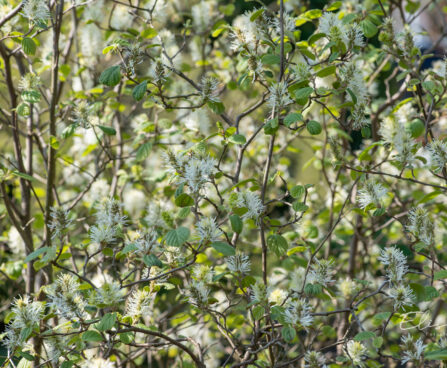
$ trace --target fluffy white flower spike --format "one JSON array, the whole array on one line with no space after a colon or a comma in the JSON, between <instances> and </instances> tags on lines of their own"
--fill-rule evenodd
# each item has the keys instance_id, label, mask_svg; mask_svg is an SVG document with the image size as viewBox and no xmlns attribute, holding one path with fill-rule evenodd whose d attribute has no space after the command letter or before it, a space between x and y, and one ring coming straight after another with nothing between
<instances>
[{"instance_id":1,"label":"fluffy white flower spike","mask_svg":"<svg viewBox=\"0 0 447 368\"><path fill-rule=\"evenodd\" d=\"M386 196L389 191L381 184L373 179L368 179L365 183L362 189L358 190L358 197L357 197L359 204L360 208L365 209L369 204L373 204L377 207L381 207Z\"/></svg>"}]
</instances>

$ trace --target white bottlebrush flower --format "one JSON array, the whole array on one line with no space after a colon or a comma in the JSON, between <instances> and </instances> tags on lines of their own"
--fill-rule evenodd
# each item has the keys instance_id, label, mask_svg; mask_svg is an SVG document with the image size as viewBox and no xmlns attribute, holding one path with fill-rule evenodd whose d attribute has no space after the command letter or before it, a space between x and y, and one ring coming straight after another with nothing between
<instances>
[{"instance_id":1,"label":"white bottlebrush flower","mask_svg":"<svg viewBox=\"0 0 447 368\"><path fill-rule=\"evenodd\" d=\"M44 340L45 348L47 355L48 359L55 363L58 363L60 357L62 357L66 352L70 345L69 344L70 337L68 336L55 335Z\"/></svg>"},{"instance_id":2,"label":"white bottlebrush flower","mask_svg":"<svg viewBox=\"0 0 447 368\"><path fill-rule=\"evenodd\" d=\"M209 136L211 126L209 117L206 109L200 108L202 109L197 109L188 113L187 117L183 117L183 122L188 129L196 131L205 136ZM183 112L182 115L183 116Z\"/></svg>"},{"instance_id":3,"label":"white bottlebrush flower","mask_svg":"<svg viewBox=\"0 0 447 368\"><path fill-rule=\"evenodd\" d=\"M79 284L73 275L69 274L63 274L49 287L47 292L50 302L47 304L51 307L54 308L57 313L68 320L77 320L86 318L86 314L85 310L86 302L78 290Z\"/></svg>"},{"instance_id":4,"label":"white bottlebrush flower","mask_svg":"<svg viewBox=\"0 0 447 368\"><path fill-rule=\"evenodd\" d=\"M423 242L427 245L431 245L434 240L434 224L430 219L427 210L420 206L412 209L409 213L409 220L410 222L407 228L415 237Z\"/></svg>"},{"instance_id":5,"label":"white bottlebrush flower","mask_svg":"<svg viewBox=\"0 0 447 368\"><path fill-rule=\"evenodd\" d=\"M440 60L433 62L432 67L433 72L437 74L439 76L443 78L447 78L447 58L444 58L442 61Z\"/></svg>"},{"instance_id":6,"label":"white bottlebrush flower","mask_svg":"<svg viewBox=\"0 0 447 368\"><path fill-rule=\"evenodd\" d=\"M408 271L407 259L401 250L395 247L389 247L381 250L378 260L386 267L386 271L388 279L393 283L398 283L402 281L403 277Z\"/></svg>"},{"instance_id":7,"label":"white bottlebrush flower","mask_svg":"<svg viewBox=\"0 0 447 368\"><path fill-rule=\"evenodd\" d=\"M394 301L394 309L397 310L402 307L409 306L411 306L415 304L416 298L411 288L407 285L398 285L389 290L390 296Z\"/></svg>"},{"instance_id":8,"label":"white bottlebrush flower","mask_svg":"<svg viewBox=\"0 0 447 368\"><path fill-rule=\"evenodd\" d=\"M74 108L71 120L72 120L74 124L81 126L86 129L90 128L92 120L92 116L94 109L93 110L93 105L88 104L86 101L81 101L77 103L76 102L75 108Z\"/></svg>"},{"instance_id":9,"label":"white bottlebrush flower","mask_svg":"<svg viewBox=\"0 0 447 368\"><path fill-rule=\"evenodd\" d=\"M208 284L212 283L214 272L209 266L205 265L196 265L192 270L191 274L193 278L197 280L198 281L202 281L206 284Z\"/></svg>"},{"instance_id":10,"label":"white bottlebrush flower","mask_svg":"<svg viewBox=\"0 0 447 368\"><path fill-rule=\"evenodd\" d=\"M257 280L255 283L250 286L250 296L252 301L261 302L259 303L264 304L268 303L268 298L272 290L271 286L266 287L262 280Z\"/></svg>"},{"instance_id":11,"label":"white bottlebrush flower","mask_svg":"<svg viewBox=\"0 0 447 368\"><path fill-rule=\"evenodd\" d=\"M211 181L211 177L212 178L216 171L215 167L217 163L215 159L210 156L203 158L199 159L197 158L193 158L186 163L182 179L181 178L180 183L184 183L195 193L196 193L203 189L205 184Z\"/></svg>"},{"instance_id":12,"label":"white bottlebrush flower","mask_svg":"<svg viewBox=\"0 0 447 368\"><path fill-rule=\"evenodd\" d=\"M21 331L20 329L16 329L12 328L9 324L6 329L4 336L2 340L2 345L4 345L9 352L15 351L14 350L19 347L22 347L23 343L23 342L20 336Z\"/></svg>"},{"instance_id":13,"label":"white bottlebrush flower","mask_svg":"<svg viewBox=\"0 0 447 368\"><path fill-rule=\"evenodd\" d=\"M39 76L37 74L33 73L26 73L20 80L19 85L18 85L20 90L25 91L35 90L39 88L41 85L41 80Z\"/></svg>"},{"instance_id":14,"label":"white bottlebrush flower","mask_svg":"<svg viewBox=\"0 0 447 368\"><path fill-rule=\"evenodd\" d=\"M339 19L337 14L329 12L325 12L320 19L319 26L319 32L325 34L329 41L336 43L342 42L343 44L348 45L349 40L347 30L343 22Z\"/></svg>"},{"instance_id":15,"label":"white bottlebrush flower","mask_svg":"<svg viewBox=\"0 0 447 368\"><path fill-rule=\"evenodd\" d=\"M82 56L89 62L96 62L95 56L96 57L102 54L101 50L103 49L103 34L97 26L93 22L88 24L84 24L80 31L80 47L82 52ZM88 7L94 6L90 2ZM84 10L85 13L88 10Z\"/></svg>"},{"instance_id":16,"label":"white bottlebrush flower","mask_svg":"<svg viewBox=\"0 0 447 368\"><path fill-rule=\"evenodd\" d=\"M46 0L26 0L23 6L22 10L22 14L32 22L36 22L45 21L50 18L50 12Z\"/></svg>"},{"instance_id":17,"label":"white bottlebrush flower","mask_svg":"<svg viewBox=\"0 0 447 368\"><path fill-rule=\"evenodd\" d=\"M213 19L214 11L213 3L210 1L205 1L201 0L198 4L192 6L191 9L192 16L194 27L194 29L201 33L207 30L210 26Z\"/></svg>"},{"instance_id":18,"label":"white bottlebrush flower","mask_svg":"<svg viewBox=\"0 0 447 368\"><path fill-rule=\"evenodd\" d=\"M144 290L136 290L132 293L127 302L126 313L130 316L135 319L139 319L140 317L144 317L151 313L152 308L151 306L154 299L154 294L147 290L143 289Z\"/></svg>"},{"instance_id":19,"label":"white bottlebrush flower","mask_svg":"<svg viewBox=\"0 0 447 368\"><path fill-rule=\"evenodd\" d=\"M117 5L114 9L112 17L110 21L111 26L116 29L120 30L124 30L132 26L134 16L130 10L131 9L126 6L120 5Z\"/></svg>"},{"instance_id":20,"label":"white bottlebrush flower","mask_svg":"<svg viewBox=\"0 0 447 368\"><path fill-rule=\"evenodd\" d=\"M143 210L146 206L146 195L142 191L135 188L130 188L125 190L123 194L123 198L124 206L125 210L133 217L138 217Z\"/></svg>"},{"instance_id":21,"label":"white bottlebrush flower","mask_svg":"<svg viewBox=\"0 0 447 368\"><path fill-rule=\"evenodd\" d=\"M341 282L337 283L337 287L341 295L344 299L349 300L353 295L359 291L359 287L356 282L350 279L351 278L346 278L341 281Z\"/></svg>"},{"instance_id":22,"label":"white bottlebrush flower","mask_svg":"<svg viewBox=\"0 0 447 368\"><path fill-rule=\"evenodd\" d=\"M305 269L301 267L295 269L291 272L290 279L290 289L297 292L301 290L303 286L305 279Z\"/></svg>"},{"instance_id":23,"label":"white bottlebrush flower","mask_svg":"<svg viewBox=\"0 0 447 368\"><path fill-rule=\"evenodd\" d=\"M126 216L122 216L122 203L115 199L111 197L104 197L97 206L96 209L97 209L96 216L98 224L105 225L110 227L123 226L126 222Z\"/></svg>"},{"instance_id":24,"label":"white bottlebrush flower","mask_svg":"<svg viewBox=\"0 0 447 368\"><path fill-rule=\"evenodd\" d=\"M163 210L159 203L155 202L150 202L147 207L146 211L146 215L144 218L145 223L150 227L161 228L166 228L167 226L166 222L165 221L162 216Z\"/></svg>"},{"instance_id":25,"label":"white bottlebrush flower","mask_svg":"<svg viewBox=\"0 0 447 368\"><path fill-rule=\"evenodd\" d=\"M151 78L152 78L152 82L156 84L161 86L166 80L169 73L160 59L157 59L155 63L151 64L151 66L148 73Z\"/></svg>"},{"instance_id":26,"label":"white bottlebrush flower","mask_svg":"<svg viewBox=\"0 0 447 368\"><path fill-rule=\"evenodd\" d=\"M231 37L232 37L231 49L237 52L243 51L247 51L255 55L263 35L269 26L269 23L265 16L265 12L254 21L251 21L251 17L258 9L254 9L253 11L244 13L244 14L236 18L233 25Z\"/></svg>"},{"instance_id":27,"label":"white bottlebrush flower","mask_svg":"<svg viewBox=\"0 0 447 368\"><path fill-rule=\"evenodd\" d=\"M111 282L106 282L97 290L96 299L96 303L101 305L110 306L117 306L122 302L123 298L123 291L120 286L118 282L113 281Z\"/></svg>"},{"instance_id":28,"label":"white bottlebrush flower","mask_svg":"<svg viewBox=\"0 0 447 368\"><path fill-rule=\"evenodd\" d=\"M208 217L204 217L196 224L197 228L198 236L201 242L214 242L220 239L223 233L219 228L214 218Z\"/></svg>"},{"instance_id":29,"label":"white bottlebrush flower","mask_svg":"<svg viewBox=\"0 0 447 368\"><path fill-rule=\"evenodd\" d=\"M73 221L69 217L69 211L65 210L62 208L56 208L52 207L50 211L50 218L51 216L50 222L48 226L52 231L52 238L58 238L64 235Z\"/></svg>"},{"instance_id":30,"label":"white bottlebrush flower","mask_svg":"<svg viewBox=\"0 0 447 368\"><path fill-rule=\"evenodd\" d=\"M364 127L366 127L369 123L365 115L366 115L366 104L362 102L363 103L359 103L355 104L351 112L352 120L352 126L354 130L359 130Z\"/></svg>"},{"instance_id":31,"label":"white bottlebrush flower","mask_svg":"<svg viewBox=\"0 0 447 368\"><path fill-rule=\"evenodd\" d=\"M130 243L134 244L137 248L135 252L139 253L142 255L148 254L155 251L159 250L160 245L158 241L158 234L153 228L144 233L138 233L136 239Z\"/></svg>"},{"instance_id":32,"label":"white bottlebrush flower","mask_svg":"<svg viewBox=\"0 0 447 368\"><path fill-rule=\"evenodd\" d=\"M199 307L207 305L210 292L210 290L204 281L192 280L188 286L186 292L189 301L193 304Z\"/></svg>"},{"instance_id":33,"label":"white bottlebrush flower","mask_svg":"<svg viewBox=\"0 0 447 368\"><path fill-rule=\"evenodd\" d=\"M25 244L19 232L16 227L12 226L10 227L8 234L8 241L7 243L11 251L15 254L23 254L25 251Z\"/></svg>"},{"instance_id":34,"label":"white bottlebrush flower","mask_svg":"<svg viewBox=\"0 0 447 368\"><path fill-rule=\"evenodd\" d=\"M30 327L33 328L39 324L43 314L44 310L42 303L33 301L30 297L26 296L15 299L13 306L11 310L14 314L14 318L11 324L12 327L21 329Z\"/></svg>"},{"instance_id":35,"label":"white bottlebrush flower","mask_svg":"<svg viewBox=\"0 0 447 368\"><path fill-rule=\"evenodd\" d=\"M303 60L298 62L297 63L292 69L293 74L297 77L298 80L306 80L310 78L312 74L311 73L312 70L310 66Z\"/></svg>"},{"instance_id":36,"label":"white bottlebrush flower","mask_svg":"<svg viewBox=\"0 0 447 368\"><path fill-rule=\"evenodd\" d=\"M247 274L250 272L251 268L251 263L249 257L247 255L237 252L236 255L227 257L225 259L228 269L232 272L236 273Z\"/></svg>"},{"instance_id":37,"label":"white bottlebrush flower","mask_svg":"<svg viewBox=\"0 0 447 368\"><path fill-rule=\"evenodd\" d=\"M294 32L296 28L296 19L297 18L293 17L292 13L284 12L283 17L284 31L290 32ZM272 24L273 28L277 35L280 35L281 31L281 24L280 19L281 18L277 17L273 19Z\"/></svg>"},{"instance_id":38,"label":"white bottlebrush flower","mask_svg":"<svg viewBox=\"0 0 447 368\"><path fill-rule=\"evenodd\" d=\"M367 350L365 346L360 342L352 340L350 340L347 344L347 352L348 356L352 361L355 365L358 365L362 367L364 366L363 361L364 358L367 354Z\"/></svg>"},{"instance_id":39,"label":"white bottlebrush flower","mask_svg":"<svg viewBox=\"0 0 447 368\"><path fill-rule=\"evenodd\" d=\"M236 203L238 207L242 208L246 208L248 210L242 216L243 219L251 218L257 220L264 211L265 207L262 203L260 197L256 193L249 191L242 192L238 192L237 200Z\"/></svg>"},{"instance_id":40,"label":"white bottlebrush flower","mask_svg":"<svg viewBox=\"0 0 447 368\"><path fill-rule=\"evenodd\" d=\"M354 61L350 61L352 62L347 63L339 69L339 73L342 81L345 86L355 95L356 99L356 104L366 103L367 99L367 89L364 82L364 78L362 70ZM346 92L346 97L348 101L354 101L350 93Z\"/></svg>"},{"instance_id":41,"label":"white bottlebrush flower","mask_svg":"<svg viewBox=\"0 0 447 368\"><path fill-rule=\"evenodd\" d=\"M281 81L282 82L275 83L270 86L269 89L270 94L267 101L269 106L277 113L278 113L286 106L294 102L290 97L288 90L287 82Z\"/></svg>"},{"instance_id":42,"label":"white bottlebrush flower","mask_svg":"<svg viewBox=\"0 0 447 368\"><path fill-rule=\"evenodd\" d=\"M414 152L417 144L415 140L412 137L410 132L405 129L398 129L393 139L393 144L395 149L397 153L394 157L395 159L406 166L412 166L415 160L415 156Z\"/></svg>"},{"instance_id":43,"label":"white bottlebrush flower","mask_svg":"<svg viewBox=\"0 0 447 368\"><path fill-rule=\"evenodd\" d=\"M332 279L334 273L333 264L333 260L320 260L316 259L315 263L313 264L311 269L308 275L308 281L311 283L318 283L324 286L326 286L336 280Z\"/></svg>"},{"instance_id":44,"label":"white bottlebrush flower","mask_svg":"<svg viewBox=\"0 0 447 368\"><path fill-rule=\"evenodd\" d=\"M428 149L430 156L432 164L435 168L436 171L441 171L446 167L447 161L447 142L446 142L439 140L434 140L428 145Z\"/></svg>"},{"instance_id":45,"label":"white bottlebrush flower","mask_svg":"<svg viewBox=\"0 0 447 368\"><path fill-rule=\"evenodd\" d=\"M408 362L420 363L422 355L426 347L427 346L423 344L423 340L424 339L420 338L415 341L412 335L408 335L406 336L402 336L401 341L402 343L401 347L402 351L402 357L401 361L403 365Z\"/></svg>"},{"instance_id":46,"label":"white bottlebrush flower","mask_svg":"<svg viewBox=\"0 0 447 368\"><path fill-rule=\"evenodd\" d=\"M349 46L351 47L355 46L358 47L362 47L365 45L363 32L361 28L358 24L356 24L347 28L347 37L349 41Z\"/></svg>"},{"instance_id":47,"label":"white bottlebrush flower","mask_svg":"<svg viewBox=\"0 0 447 368\"><path fill-rule=\"evenodd\" d=\"M277 304L278 305L282 305L283 303L286 299L288 295L288 294L286 291L279 288L276 288L271 291L268 297L269 303Z\"/></svg>"},{"instance_id":48,"label":"white bottlebrush flower","mask_svg":"<svg viewBox=\"0 0 447 368\"><path fill-rule=\"evenodd\" d=\"M309 351L305 353L304 359L305 363L304 368L327 368L325 356L321 353L316 351Z\"/></svg>"},{"instance_id":49,"label":"white bottlebrush flower","mask_svg":"<svg viewBox=\"0 0 447 368\"><path fill-rule=\"evenodd\" d=\"M363 188L358 191L358 195L357 199L359 203L360 208L365 209L369 204L373 204L377 207L381 207L386 196L388 191L382 184L373 179L368 179L364 184Z\"/></svg>"},{"instance_id":50,"label":"white bottlebrush flower","mask_svg":"<svg viewBox=\"0 0 447 368\"><path fill-rule=\"evenodd\" d=\"M115 228L111 226L106 224L101 223L99 224L91 227L89 232L90 240L94 243L101 245L105 245L113 242L117 239L115 238L116 234L116 230Z\"/></svg>"},{"instance_id":51,"label":"white bottlebrush flower","mask_svg":"<svg viewBox=\"0 0 447 368\"><path fill-rule=\"evenodd\" d=\"M311 307L305 299L298 299L288 303L285 312L285 318L286 322L295 325L299 325L305 328L311 326L314 318L311 314Z\"/></svg>"},{"instance_id":52,"label":"white bottlebrush flower","mask_svg":"<svg viewBox=\"0 0 447 368\"><path fill-rule=\"evenodd\" d=\"M98 358L92 358L85 361L81 364L81 367L84 368L115 368L115 365L110 361L102 358L96 357Z\"/></svg>"},{"instance_id":53,"label":"white bottlebrush flower","mask_svg":"<svg viewBox=\"0 0 447 368\"><path fill-rule=\"evenodd\" d=\"M199 85L200 89L200 92L204 101L208 101L219 102L220 100L218 96L218 90L219 82L216 78L212 77L204 76L201 80Z\"/></svg>"}]
</instances>

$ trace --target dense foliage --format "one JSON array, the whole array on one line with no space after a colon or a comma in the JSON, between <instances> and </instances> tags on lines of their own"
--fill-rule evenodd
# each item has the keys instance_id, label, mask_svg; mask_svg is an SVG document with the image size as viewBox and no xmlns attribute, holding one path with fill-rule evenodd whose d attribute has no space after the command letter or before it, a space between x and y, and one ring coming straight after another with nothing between
<instances>
[{"instance_id":1,"label":"dense foliage","mask_svg":"<svg viewBox=\"0 0 447 368\"><path fill-rule=\"evenodd\" d=\"M442 24L436 36L414 26L424 14L447 12L437 1L325 1L123 0L0 0L0 190L0 257L2 317L2 367L307 367L447 367L446 307L447 177L447 63L439 54L447 29Z\"/></svg>"}]
</instances>

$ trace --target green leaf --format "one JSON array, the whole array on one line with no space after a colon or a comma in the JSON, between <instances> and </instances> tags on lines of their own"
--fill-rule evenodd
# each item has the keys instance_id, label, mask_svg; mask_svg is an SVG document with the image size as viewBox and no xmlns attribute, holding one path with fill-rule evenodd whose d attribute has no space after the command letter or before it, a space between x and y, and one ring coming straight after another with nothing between
<instances>
[{"instance_id":1,"label":"green leaf","mask_svg":"<svg viewBox=\"0 0 447 368\"><path fill-rule=\"evenodd\" d=\"M286 325L281 329L281 334L285 341L289 343L292 343L296 336L296 331L292 326Z\"/></svg>"},{"instance_id":2,"label":"green leaf","mask_svg":"<svg viewBox=\"0 0 447 368\"><path fill-rule=\"evenodd\" d=\"M314 91L313 88L309 87L303 87L305 88L298 89L295 93L295 98L298 100L303 100L308 98L313 92Z\"/></svg>"},{"instance_id":3,"label":"green leaf","mask_svg":"<svg viewBox=\"0 0 447 368\"><path fill-rule=\"evenodd\" d=\"M149 267L155 266L161 268L163 267L163 264L155 255L151 254L149 255L145 255L143 258L143 262Z\"/></svg>"},{"instance_id":4,"label":"green leaf","mask_svg":"<svg viewBox=\"0 0 447 368\"><path fill-rule=\"evenodd\" d=\"M16 110L18 115L21 116L25 117L30 115L30 108L28 104L23 102L22 102L17 106Z\"/></svg>"},{"instance_id":5,"label":"green leaf","mask_svg":"<svg viewBox=\"0 0 447 368\"><path fill-rule=\"evenodd\" d=\"M379 337L375 337L373 340L373 346L377 349L378 349L382 346L383 342L383 338L380 336Z\"/></svg>"},{"instance_id":6,"label":"green leaf","mask_svg":"<svg viewBox=\"0 0 447 368\"><path fill-rule=\"evenodd\" d=\"M420 136L424 133L425 129L425 125L423 121L420 119L415 119L410 123L409 128L409 130L413 138L416 138Z\"/></svg>"},{"instance_id":7,"label":"green leaf","mask_svg":"<svg viewBox=\"0 0 447 368\"><path fill-rule=\"evenodd\" d=\"M188 229L184 227L180 227L178 228L170 231L166 234L165 239L166 243L170 246L179 247L185 243L189 237L190 233L189 229Z\"/></svg>"},{"instance_id":8,"label":"green leaf","mask_svg":"<svg viewBox=\"0 0 447 368\"><path fill-rule=\"evenodd\" d=\"M40 101L41 95L39 91L35 90L26 90L28 91L24 91L21 93L21 97L25 102L32 103L37 103Z\"/></svg>"},{"instance_id":9,"label":"green leaf","mask_svg":"<svg viewBox=\"0 0 447 368\"><path fill-rule=\"evenodd\" d=\"M426 286L424 290L425 297L424 298L425 301L430 301L438 297L439 297L439 292L434 287L430 286Z\"/></svg>"},{"instance_id":10,"label":"green leaf","mask_svg":"<svg viewBox=\"0 0 447 368\"><path fill-rule=\"evenodd\" d=\"M119 338L122 343L127 344L131 343L134 339L134 334L131 332L125 332L127 333L123 333L119 334Z\"/></svg>"},{"instance_id":11,"label":"green leaf","mask_svg":"<svg viewBox=\"0 0 447 368\"><path fill-rule=\"evenodd\" d=\"M331 4L330 4L326 10L326 11L331 12L337 10L341 7L342 3L342 1L336 1Z\"/></svg>"},{"instance_id":12,"label":"green leaf","mask_svg":"<svg viewBox=\"0 0 447 368\"><path fill-rule=\"evenodd\" d=\"M264 133L267 135L271 135L275 134L279 127L278 119L276 118L275 118L266 122L264 126Z\"/></svg>"},{"instance_id":13,"label":"green leaf","mask_svg":"<svg viewBox=\"0 0 447 368\"><path fill-rule=\"evenodd\" d=\"M306 128L311 135L317 135L321 133L322 132L322 128L320 123L316 121L312 120L307 123Z\"/></svg>"},{"instance_id":14,"label":"green leaf","mask_svg":"<svg viewBox=\"0 0 447 368\"><path fill-rule=\"evenodd\" d=\"M61 364L61 368L72 368L72 367L74 363L71 361L65 361Z\"/></svg>"},{"instance_id":15,"label":"green leaf","mask_svg":"<svg viewBox=\"0 0 447 368\"><path fill-rule=\"evenodd\" d=\"M26 352L21 352L20 355L24 357L19 361L18 365L17 363L17 368L31 368L32 366L31 360L32 362L34 359L34 357L30 354Z\"/></svg>"},{"instance_id":16,"label":"green leaf","mask_svg":"<svg viewBox=\"0 0 447 368\"><path fill-rule=\"evenodd\" d=\"M253 12L250 18L251 23L252 22L258 18L265 10L264 8L261 8Z\"/></svg>"},{"instance_id":17,"label":"green leaf","mask_svg":"<svg viewBox=\"0 0 447 368\"><path fill-rule=\"evenodd\" d=\"M239 134L235 134L231 136L230 136L228 140L233 143L240 145L244 145L246 143L246 139L244 135Z\"/></svg>"},{"instance_id":18,"label":"green leaf","mask_svg":"<svg viewBox=\"0 0 447 368\"><path fill-rule=\"evenodd\" d=\"M222 102L210 101L207 104L210 109L216 114L218 115L222 114L225 110L225 107Z\"/></svg>"},{"instance_id":19,"label":"green leaf","mask_svg":"<svg viewBox=\"0 0 447 368\"><path fill-rule=\"evenodd\" d=\"M106 126L100 125L97 126L106 134L110 136L112 136L116 135L116 130L114 128Z\"/></svg>"},{"instance_id":20,"label":"green leaf","mask_svg":"<svg viewBox=\"0 0 447 368\"><path fill-rule=\"evenodd\" d=\"M179 207L186 207L194 205L194 200L192 197L185 193L181 193L175 200L175 204Z\"/></svg>"},{"instance_id":21,"label":"green leaf","mask_svg":"<svg viewBox=\"0 0 447 368\"><path fill-rule=\"evenodd\" d=\"M257 305L259 306L254 307L252 312L253 314L253 318L256 320L260 320L264 315L265 314L265 310L263 306Z\"/></svg>"},{"instance_id":22,"label":"green leaf","mask_svg":"<svg viewBox=\"0 0 447 368\"><path fill-rule=\"evenodd\" d=\"M367 38L371 38L375 36L377 34L378 30L377 26L371 21L367 18L361 22L360 23L361 26L364 34Z\"/></svg>"},{"instance_id":23,"label":"green leaf","mask_svg":"<svg viewBox=\"0 0 447 368\"><path fill-rule=\"evenodd\" d=\"M47 251L48 251L49 248L47 247L42 247L36 250L31 253L25 258L24 263L27 263L39 257L39 256Z\"/></svg>"},{"instance_id":24,"label":"green leaf","mask_svg":"<svg viewBox=\"0 0 447 368\"><path fill-rule=\"evenodd\" d=\"M319 284L312 284L310 283L305 285L304 292L308 295L314 296L319 294L322 290L322 286Z\"/></svg>"},{"instance_id":25,"label":"green leaf","mask_svg":"<svg viewBox=\"0 0 447 368\"><path fill-rule=\"evenodd\" d=\"M32 182L37 180L35 178L25 173L20 172L16 170L15 170L10 173L13 175L21 178Z\"/></svg>"},{"instance_id":26,"label":"green leaf","mask_svg":"<svg viewBox=\"0 0 447 368\"><path fill-rule=\"evenodd\" d=\"M442 279L447 278L447 270L440 270L435 272L434 273L434 280L438 280Z\"/></svg>"},{"instance_id":27,"label":"green leaf","mask_svg":"<svg viewBox=\"0 0 447 368\"><path fill-rule=\"evenodd\" d=\"M288 247L288 243L286 239L282 236L278 234L273 234L268 236L267 240L267 244L270 250L271 250L278 256L276 257L280 257L287 252Z\"/></svg>"},{"instance_id":28,"label":"green leaf","mask_svg":"<svg viewBox=\"0 0 447 368\"><path fill-rule=\"evenodd\" d=\"M152 148L152 143L150 142L146 142L139 146L136 153L136 159L138 162L142 161L148 157Z\"/></svg>"},{"instance_id":29,"label":"green leaf","mask_svg":"<svg viewBox=\"0 0 447 368\"><path fill-rule=\"evenodd\" d=\"M243 222L240 216L239 216L235 214L229 216L231 224L231 226L233 231L239 234L242 232L243 228Z\"/></svg>"},{"instance_id":30,"label":"green leaf","mask_svg":"<svg viewBox=\"0 0 447 368\"><path fill-rule=\"evenodd\" d=\"M424 359L427 360L447 360L447 349L441 349L439 350L431 351L424 354Z\"/></svg>"},{"instance_id":31,"label":"green leaf","mask_svg":"<svg viewBox=\"0 0 447 368\"><path fill-rule=\"evenodd\" d=\"M134 99L138 101L142 99L144 96L147 90L147 81L145 81L139 84L135 87L134 88L132 92L132 97L133 95Z\"/></svg>"},{"instance_id":32,"label":"green leaf","mask_svg":"<svg viewBox=\"0 0 447 368\"><path fill-rule=\"evenodd\" d=\"M102 331L106 331L111 329L114 325L116 321L116 314L114 313L107 313L107 314L103 316L100 322L95 326L97 330Z\"/></svg>"},{"instance_id":33,"label":"green leaf","mask_svg":"<svg viewBox=\"0 0 447 368\"><path fill-rule=\"evenodd\" d=\"M236 254L235 250L232 246L225 242L213 242L211 245L214 249L225 256L231 256Z\"/></svg>"},{"instance_id":34,"label":"green leaf","mask_svg":"<svg viewBox=\"0 0 447 368\"><path fill-rule=\"evenodd\" d=\"M264 65L272 65L279 64L280 62L280 56L278 55L271 54L267 54L262 56L261 60Z\"/></svg>"},{"instance_id":35,"label":"green leaf","mask_svg":"<svg viewBox=\"0 0 447 368\"><path fill-rule=\"evenodd\" d=\"M120 82L121 78L121 74L120 67L119 65L117 66L113 66L108 68L101 73L99 80L99 82L103 84L111 87L116 85Z\"/></svg>"},{"instance_id":36,"label":"green leaf","mask_svg":"<svg viewBox=\"0 0 447 368\"><path fill-rule=\"evenodd\" d=\"M290 194L293 198L298 199L299 199L304 195L305 191L305 190L304 186L300 185L296 185L290 189Z\"/></svg>"},{"instance_id":37,"label":"green leaf","mask_svg":"<svg viewBox=\"0 0 447 368\"><path fill-rule=\"evenodd\" d=\"M93 330L89 330L83 333L81 338L83 341L90 342L96 342L103 341L103 337L102 336L99 332Z\"/></svg>"},{"instance_id":38,"label":"green leaf","mask_svg":"<svg viewBox=\"0 0 447 368\"><path fill-rule=\"evenodd\" d=\"M22 328L22 330L20 332L20 341L25 342L31 335L33 331L33 327L24 327L26 328Z\"/></svg>"},{"instance_id":39,"label":"green leaf","mask_svg":"<svg viewBox=\"0 0 447 368\"><path fill-rule=\"evenodd\" d=\"M28 55L34 55L36 51L36 45L32 38L25 37L24 39L23 37L22 43L21 41L23 51Z\"/></svg>"},{"instance_id":40,"label":"green leaf","mask_svg":"<svg viewBox=\"0 0 447 368\"><path fill-rule=\"evenodd\" d=\"M302 115L299 113L291 113L284 118L284 124L288 127L289 127L294 123L300 121L304 120L303 119Z\"/></svg>"},{"instance_id":41,"label":"green leaf","mask_svg":"<svg viewBox=\"0 0 447 368\"><path fill-rule=\"evenodd\" d=\"M355 341L364 341L369 339L372 338L376 337L376 335L374 332L368 331L363 331L358 333L357 333L354 338Z\"/></svg>"},{"instance_id":42,"label":"green leaf","mask_svg":"<svg viewBox=\"0 0 447 368\"><path fill-rule=\"evenodd\" d=\"M121 252L121 254L127 254L138 249L137 245L135 243L131 243L127 245L126 245Z\"/></svg>"},{"instance_id":43,"label":"green leaf","mask_svg":"<svg viewBox=\"0 0 447 368\"><path fill-rule=\"evenodd\" d=\"M158 34L156 30L154 28L150 27L145 29L141 32L141 37L145 38L150 39L154 38Z\"/></svg>"},{"instance_id":44,"label":"green leaf","mask_svg":"<svg viewBox=\"0 0 447 368\"><path fill-rule=\"evenodd\" d=\"M320 70L316 73L317 76L322 78L330 75L335 74L336 70L336 66L334 65L330 65L332 66L329 66Z\"/></svg>"}]
</instances>

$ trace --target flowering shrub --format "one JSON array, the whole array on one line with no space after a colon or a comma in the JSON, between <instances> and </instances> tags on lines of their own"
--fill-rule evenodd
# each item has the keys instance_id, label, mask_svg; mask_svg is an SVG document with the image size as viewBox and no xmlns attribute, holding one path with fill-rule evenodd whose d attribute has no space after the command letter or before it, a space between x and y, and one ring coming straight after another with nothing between
<instances>
[{"instance_id":1,"label":"flowering shrub","mask_svg":"<svg viewBox=\"0 0 447 368\"><path fill-rule=\"evenodd\" d=\"M447 11L435 2L398 1L294 1L152 0L130 1L106 0L0 0L0 141L1 237L2 367L321 367L445 367L447 362L446 309L447 175L447 64L438 53L445 34L429 35L414 25L427 13Z\"/></svg>"}]
</instances>

